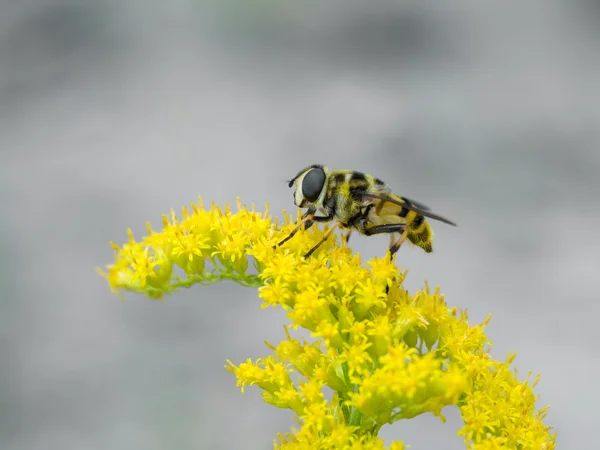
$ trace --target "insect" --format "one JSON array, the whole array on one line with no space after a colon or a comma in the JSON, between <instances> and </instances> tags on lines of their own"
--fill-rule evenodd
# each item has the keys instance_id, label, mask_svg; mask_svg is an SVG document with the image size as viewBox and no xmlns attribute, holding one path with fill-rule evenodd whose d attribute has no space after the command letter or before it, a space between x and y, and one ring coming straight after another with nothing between
<instances>
[{"instance_id":1,"label":"insect","mask_svg":"<svg viewBox=\"0 0 600 450\"><path fill-rule=\"evenodd\" d=\"M294 199L295 205L301 208L308 208L289 235L273 248L279 247L290 239L303 227L307 229L317 222L326 222L337 220L336 224L327 231L324 236L304 257L309 257L329 236L338 227L347 230L346 237L347 243L353 230L367 236L379 234L390 234L389 252L391 260L406 239L429 253L433 250L432 242L433 232L425 218L435 219L456 227L453 222L430 211L427 206L396 194L381 180L370 175L350 170L338 170L330 171L324 165L312 165L301 170L288 184L290 188L295 184ZM324 214L319 216L317 212Z\"/></svg>"}]
</instances>

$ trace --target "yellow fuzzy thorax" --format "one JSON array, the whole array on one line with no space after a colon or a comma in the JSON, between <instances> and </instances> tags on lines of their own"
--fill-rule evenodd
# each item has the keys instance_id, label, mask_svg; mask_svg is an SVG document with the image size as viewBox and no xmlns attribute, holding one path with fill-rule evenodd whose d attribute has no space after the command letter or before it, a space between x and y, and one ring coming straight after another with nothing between
<instances>
[{"instance_id":1,"label":"yellow fuzzy thorax","mask_svg":"<svg viewBox=\"0 0 600 450\"><path fill-rule=\"evenodd\" d=\"M489 352L490 343L484 331L489 319L479 325L469 326L467 313L448 306L439 290L432 292L427 288L410 295L401 285L405 275L387 257L371 259L366 264L333 236L308 259L302 257L324 234L316 227L299 233L283 247L273 250L272 246L295 227L288 215L280 226L265 214L238 205L238 212L215 206L205 209L201 202L183 210L181 216L163 217L163 229L155 232L148 225L148 236L137 242L129 231L129 241L121 246L115 245L115 261L103 273L114 292L133 291L158 299L178 288L228 279L257 288L264 307L281 307L287 311L286 340L276 344L266 343L271 352L267 357L235 364L229 361L226 369L234 374L240 387L255 385L263 391L263 399L269 404L292 410L300 427L277 437L274 448L297 449L404 449L404 443L396 442L386 447L377 434L383 425L429 412L443 419L442 410L447 406L459 407L464 426L457 433L463 437L467 448L480 449L518 448L539 450L555 448L555 435L543 422L547 408L536 410L533 388L539 379L519 381L511 365L514 355L501 362L492 359ZM310 330L312 341L292 337L292 332L299 327ZM174 267L181 269L183 276L176 276Z\"/></svg>"}]
</instances>

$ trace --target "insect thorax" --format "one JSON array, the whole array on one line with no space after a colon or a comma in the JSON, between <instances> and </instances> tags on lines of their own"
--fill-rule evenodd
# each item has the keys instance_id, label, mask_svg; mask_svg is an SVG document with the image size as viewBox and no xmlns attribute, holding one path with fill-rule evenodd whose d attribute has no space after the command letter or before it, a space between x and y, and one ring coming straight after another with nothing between
<instances>
[{"instance_id":1,"label":"insect thorax","mask_svg":"<svg viewBox=\"0 0 600 450\"><path fill-rule=\"evenodd\" d=\"M356 199L353 191L360 188L366 188L367 182L360 183L360 187L352 178L352 172L345 173L335 173L330 176L327 192L323 204L324 208L332 211L335 217L346 226L352 226L352 222L361 214L361 204Z\"/></svg>"}]
</instances>

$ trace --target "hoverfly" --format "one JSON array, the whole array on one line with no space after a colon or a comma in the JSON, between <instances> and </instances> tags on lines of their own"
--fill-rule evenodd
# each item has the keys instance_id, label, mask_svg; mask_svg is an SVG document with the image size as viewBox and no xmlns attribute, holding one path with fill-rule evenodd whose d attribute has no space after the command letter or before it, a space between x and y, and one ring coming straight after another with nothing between
<instances>
[{"instance_id":1,"label":"hoverfly","mask_svg":"<svg viewBox=\"0 0 600 450\"><path fill-rule=\"evenodd\" d=\"M326 232L324 236L304 257L309 257L329 236L337 227L348 230L346 234L347 243L353 230L367 236L379 234L390 234L389 250L391 260L406 239L429 253L433 250L432 242L433 232L425 217L456 226L453 222L430 211L427 206L396 194L381 180L370 175L355 171L347 170L329 171L327 167L320 165L312 165L301 170L288 184L290 188L295 184L294 199L295 205L301 208L308 208L292 232L273 248L279 247L293 237L303 225L306 230L316 222L326 222L337 220L336 224ZM325 215L316 216L318 211Z\"/></svg>"}]
</instances>

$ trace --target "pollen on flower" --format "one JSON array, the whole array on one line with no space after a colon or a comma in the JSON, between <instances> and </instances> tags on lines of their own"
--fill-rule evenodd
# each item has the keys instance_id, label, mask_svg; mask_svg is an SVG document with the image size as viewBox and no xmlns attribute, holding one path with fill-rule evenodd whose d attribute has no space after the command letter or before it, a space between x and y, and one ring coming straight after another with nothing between
<instances>
[{"instance_id":1,"label":"pollen on flower","mask_svg":"<svg viewBox=\"0 0 600 450\"><path fill-rule=\"evenodd\" d=\"M404 449L403 442L395 442L387 447L377 435L383 425L431 412L442 420L445 406L458 406L464 424L458 432L468 449L514 448L551 450L556 447L556 434L544 422L548 407L534 408L538 399L533 390L540 376L520 382L512 365L516 356L512 353L503 362L494 360L489 353L490 342L485 333L490 317L478 325L470 325L466 311L448 306L439 288L430 293L429 286L411 295L402 285L405 276L387 256L365 262L333 234L309 259L303 256L322 239L327 228L314 226L308 230L301 229L281 247L272 248L295 228L291 215L286 214L280 223L269 215L244 207L238 199L237 210L212 204L207 208L199 198L177 216L173 211L162 217L162 229L158 230L147 224L147 236L137 241L129 229L124 245L111 244L116 258L101 274L114 292L133 291L156 299L179 289L226 279L257 288L262 307L280 307L286 311L285 339L275 344L267 343L268 356L235 364L229 360L226 369L234 375L242 392L248 386L258 386L266 403L292 411L299 428L276 436L275 449ZM294 336L303 331L305 338Z\"/></svg>"},{"instance_id":2,"label":"pollen on flower","mask_svg":"<svg viewBox=\"0 0 600 450\"><path fill-rule=\"evenodd\" d=\"M185 235L181 234L174 234L172 242L172 253L176 258L182 256L192 261L194 256L203 257L202 251L210 247L205 242L205 238L201 235L189 234Z\"/></svg>"},{"instance_id":3,"label":"pollen on flower","mask_svg":"<svg viewBox=\"0 0 600 450\"><path fill-rule=\"evenodd\" d=\"M381 258L375 258L368 262L371 267L371 272L374 279L386 286L392 285L396 279L401 283L401 279L405 276L399 274L398 269L394 263L387 257Z\"/></svg>"},{"instance_id":4,"label":"pollen on flower","mask_svg":"<svg viewBox=\"0 0 600 450\"><path fill-rule=\"evenodd\" d=\"M326 343L329 347L341 349L343 342L339 332L339 323L335 322L329 322L324 320L319 323L316 329L312 334L314 336L323 338Z\"/></svg>"},{"instance_id":5,"label":"pollen on flower","mask_svg":"<svg viewBox=\"0 0 600 450\"><path fill-rule=\"evenodd\" d=\"M371 345L366 339L363 343L347 344L339 357L347 363L350 375L361 376L365 374L368 370L370 365L372 364L372 359L368 351L368 350Z\"/></svg>"},{"instance_id":6,"label":"pollen on flower","mask_svg":"<svg viewBox=\"0 0 600 450\"><path fill-rule=\"evenodd\" d=\"M385 291L385 287L379 286L375 283L373 279L371 278L360 284L356 291L356 302L361 311L367 311L373 308L385 308L387 295Z\"/></svg>"}]
</instances>

